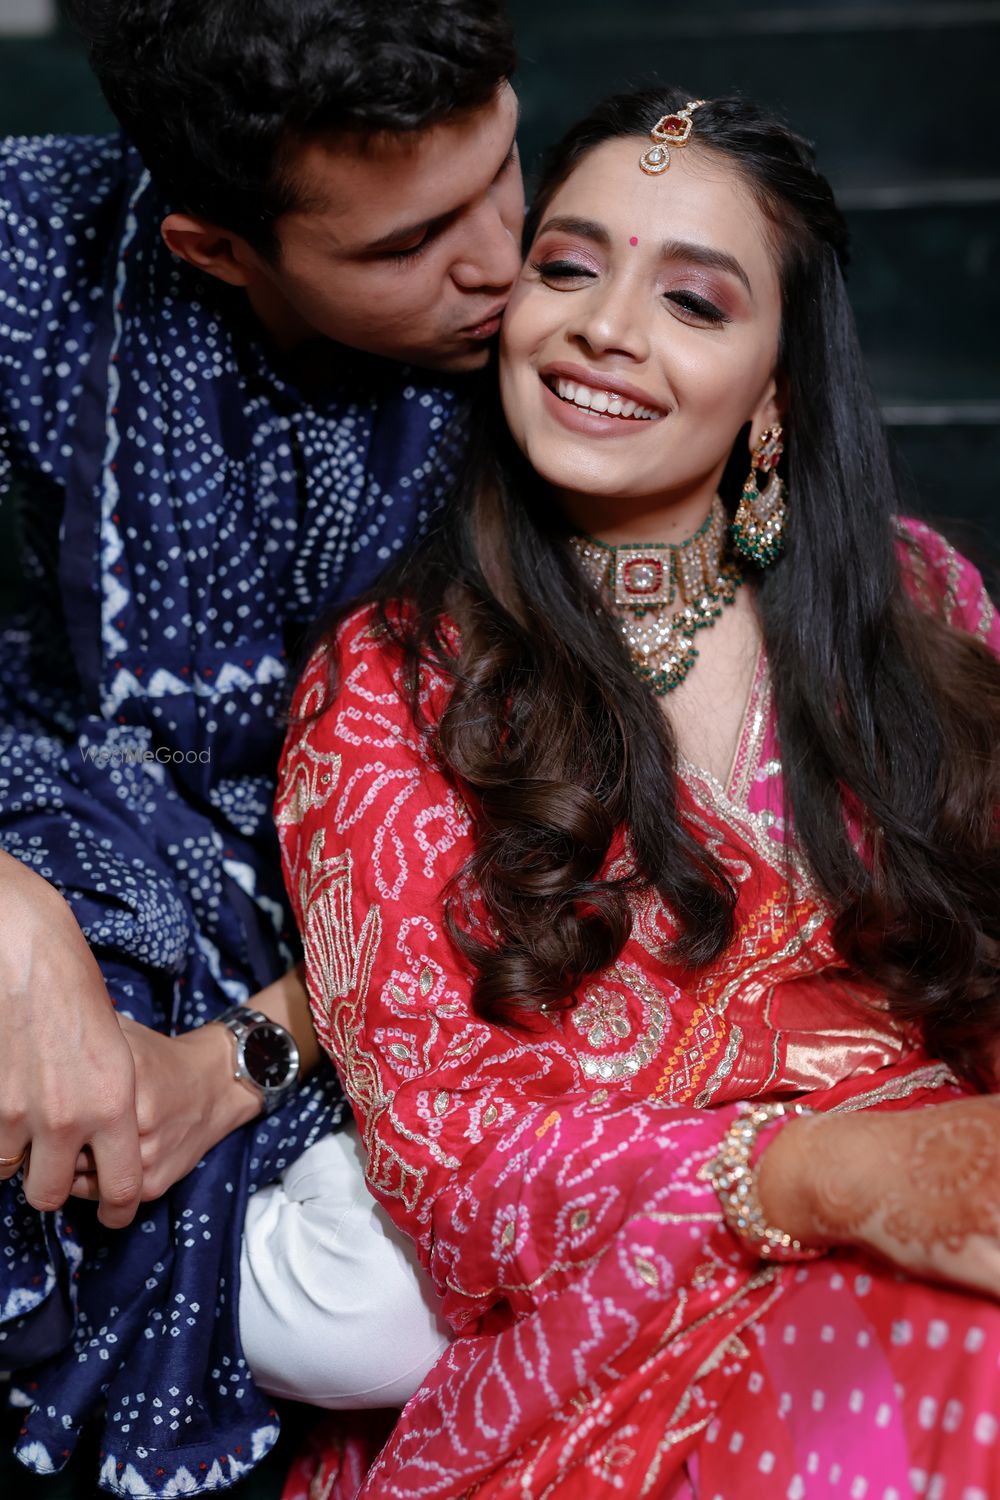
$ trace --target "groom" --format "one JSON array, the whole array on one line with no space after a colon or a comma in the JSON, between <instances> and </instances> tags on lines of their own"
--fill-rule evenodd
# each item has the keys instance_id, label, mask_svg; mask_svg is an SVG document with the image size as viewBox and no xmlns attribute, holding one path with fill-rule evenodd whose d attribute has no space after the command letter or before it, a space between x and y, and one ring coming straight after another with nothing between
<instances>
[{"instance_id":1,"label":"groom","mask_svg":"<svg viewBox=\"0 0 1000 1500\"><path fill-rule=\"evenodd\" d=\"M304 1003L269 811L287 681L311 619L368 584L434 510L460 452L464 403L488 352L517 267L523 200L514 139L513 42L500 6L490 0L74 0L71 5L124 138L19 140L0 146L0 490L12 470L24 500L25 614L5 632L0 668L0 1176L4 1229L0 1267L0 1369L17 1369L16 1398L27 1407L18 1453L41 1473L62 1467L93 1408L107 1405L101 1485L123 1494L232 1483L273 1442L273 1414L250 1380L236 1338L239 1232L246 1197L339 1120L343 1103L330 1073L269 1098L253 1078L234 1081L230 1036L205 1022L243 1001L293 1029Z\"/></svg>"}]
</instances>

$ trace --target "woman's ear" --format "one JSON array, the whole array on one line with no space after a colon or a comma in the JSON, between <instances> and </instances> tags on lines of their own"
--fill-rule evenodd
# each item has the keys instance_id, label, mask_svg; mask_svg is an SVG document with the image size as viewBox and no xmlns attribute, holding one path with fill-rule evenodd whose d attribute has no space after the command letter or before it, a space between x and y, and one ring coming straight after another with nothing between
<instances>
[{"instance_id":1,"label":"woman's ear","mask_svg":"<svg viewBox=\"0 0 1000 1500\"><path fill-rule=\"evenodd\" d=\"M245 287L257 278L257 258L246 241L231 232L198 217L177 211L168 215L161 223L161 237L170 251L200 271L213 276L231 285Z\"/></svg>"},{"instance_id":2,"label":"woman's ear","mask_svg":"<svg viewBox=\"0 0 1000 1500\"><path fill-rule=\"evenodd\" d=\"M776 373L769 382L761 401L750 417L749 449L752 453L760 441L762 434L769 429L784 423L787 414L786 385L784 378L780 373Z\"/></svg>"}]
</instances>

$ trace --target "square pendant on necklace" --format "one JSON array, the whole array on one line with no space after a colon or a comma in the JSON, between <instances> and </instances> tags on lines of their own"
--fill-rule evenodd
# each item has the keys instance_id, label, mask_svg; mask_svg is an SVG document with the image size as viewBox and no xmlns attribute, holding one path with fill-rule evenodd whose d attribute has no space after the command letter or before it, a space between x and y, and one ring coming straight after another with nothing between
<instances>
[{"instance_id":1,"label":"square pendant on necklace","mask_svg":"<svg viewBox=\"0 0 1000 1500\"><path fill-rule=\"evenodd\" d=\"M615 547L614 600L619 607L653 606L670 604L674 599L675 585L672 548Z\"/></svg>"}]
</instances>

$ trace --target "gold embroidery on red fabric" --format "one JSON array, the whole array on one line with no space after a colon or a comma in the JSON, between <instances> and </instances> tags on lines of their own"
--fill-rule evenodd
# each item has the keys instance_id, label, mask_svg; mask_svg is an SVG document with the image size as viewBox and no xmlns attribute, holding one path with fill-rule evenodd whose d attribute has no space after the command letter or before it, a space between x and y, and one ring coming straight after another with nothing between
<instances>
[{"instance_id":1,"label":"gold embroidery on red fabric","mask_svg":"<svg viewBox=\"0 0 1000 1500\"><path fill-rule=\"evenodd\" d=\"M275 822L279 829L300 825L307 811L324 806L338 784L342 759L337 752L317 749L312 742L313 724L303 732L290 748L282 776L281 797L275 812ZM315 683L310 683L299 706L299 716L304 720L321 706L326 682L319 677ZM317 660L322 660L325 653L318 653L308 668L311 673Z\"/></svg>"},{"instance_id":2,"label":"gold embroidery on red fabric","mask_svg":"<svg viewBox=\"0 0 1000 1500\"><path fill-rule=\"evenodd\" d=\"M663 1097L668 1104L689 1102L695 1095L712 1059L719 1053L731 1029L722 1015L709 1003L698 1003L695 1008L686 1028L673 1050L658 1081L652 1091L653 1097ZM737 1048L742 1035L737 1027L735 1040Z\"/></svg>"},{"instance_id":3,"label":"gold embroidery on red fabric","mask_svg":"<svg viewBox=\"0 0 1000 1500\"><path fill-rule=\"evenodd\" d=\"M586 999L573 1010L571 1017L573 1026L585 1035L587 1043L595 1049L616 1038L625 1039L630 1035L632 1028L625 997L599 985L593 985L586 990Z\"/></svg>"},{"instance_id":4,"label":"gold embroidery on red fabric","mask_svg":"<svg viewBox=\"0 0 1000 1500\"><path fill-rule=\"evenodd\" d=\"M863 1094L856 1095L843 1103L833 1106L830 1112L850 1112L867 1109L884 1102L902 1100L919 1091L936 1089L948 1084L955 1084L957 1098L959 1090L958 1081L950 1068L944 1063L932 1062L901 1078L896 1078Z\"/></svg>"},{"instance_id":5,"label":"gold embroidery on red fabric","mask_svg":"<svg viewBox=\"0 0 1000 1500\"><path fill-rule=\"evenodd\" d=\"M382 938L382 918L378 906L370 906L358 933L352 905L352 857L349 850L327 859L322 856L327 832L322 828L313 835L299 881L299 905L304 917L303 938L310 996L319 1039L329 1053L337 1059L347 1091L365 1124L369 1182L387 1195L400 1198L411 1210L418 1200L427 1171L408 1162L377 1134L378 1122L389 1104L389 1092L383 1084L378 1059L359 1045L374 961Z\"/></svg>"},{"instance_id":6,"label":"gold embroidery on red fabric","mask_svg":"<svg viewBox=\"0 0 1000 1500\"><path fill-rule=\"evenodd\" d=\"M755 812L733 800L718 781L706 772L686 761L679 760L680 774L695 806L685 812L693 830L701 834L712 851L725 867L745 878L750 872L750 867L736 852L735 839L742 839L749 849L786 881L792 899L818 901L819 893L804 857L793 840L776 840L771 831L776 817L769 809ZM698 805L708 809L724 826L724 830L698 815Z\"/></svg>"},{"instance_id":7,"label":"gold embroidery on red fabric","mask_svg":"<svg viewBox=\"0 0 1000 1500\"><path fill-rule=\"evenodd\" d=\"M633 1045L625 1052L608 1054L602 1057L579 1056L581 1070L588 1080L606 1082L621 1081L635 1077L650 1063L658 1050L668 1024L668 1005L663 995L652 985L635 965L619 962L604 974L607 982L618 982L638 999L642 1008L641 1029ZM608 1018L613 1017L620 1023L624 1021L625 999L604 985L592 985L583 990L584 999L581 1010L585 1022L579 1027L602 1025L601 1040L609 1040L608 1031L612 1030ZM614 1034L627 1036L629 1031L618 1030Z\"/></svg>"}]
</instances>

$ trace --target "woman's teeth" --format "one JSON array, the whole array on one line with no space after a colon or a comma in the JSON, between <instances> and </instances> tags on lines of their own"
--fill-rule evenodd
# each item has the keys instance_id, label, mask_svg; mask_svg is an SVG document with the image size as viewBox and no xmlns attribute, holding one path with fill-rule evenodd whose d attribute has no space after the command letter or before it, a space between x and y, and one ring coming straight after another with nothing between
<instances>
[{"instance_id":1,"label":"woman's teeth","mask_svg":"<svg viewBox=\"0 0 1000 1500\"><path fill-rule=\"evenodd\" d=\"M585 385L557 377L550 385L559 398L595 412L615 417L655 420L663 415L662 411L640 405L616 392L605 389L592 389Z\"/></svg>"}]
</instances>

